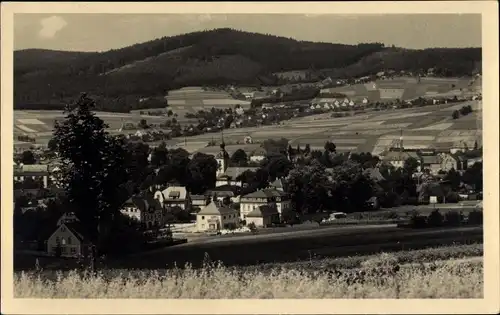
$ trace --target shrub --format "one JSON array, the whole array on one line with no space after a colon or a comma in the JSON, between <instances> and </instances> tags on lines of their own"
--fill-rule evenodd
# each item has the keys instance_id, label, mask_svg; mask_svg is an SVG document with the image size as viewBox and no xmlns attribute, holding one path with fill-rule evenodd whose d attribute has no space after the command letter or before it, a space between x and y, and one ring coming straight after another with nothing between
<instances>
[{"instance_id":1,"label":"shrub","mask_svg":"<svg viewBox=\"0 0 500 315\"><path fill-rule=\"evenodd\" d=\"M443 222L444 221L443 216L439 211L439 209L436 209L432 211L427 218L427 225L431 227L437 227L442 226Z\"/></svg>"},{"instance_id":2,"label":"shrub","mask_svg":"<svg viewBox=\"0 0 500 315\"><path fill-rule=\"evenodd\" d=\"M456 226L461 225L462 222L464 217L463 218L463 214L456 211L450 211L445 214L445 219L444 221L445 225L450 226Z\"/></svg>"},{"instance_id":3,"label":"shrub","mask_svg":"<svg viewBox=\"0 0 500 315\"><path fill-rule=\"evenodd\" d=\"M459 113L456 109L452 114L452 118L454 119L458 119L460 114Z\"/></svg>"},{"instance_id":4,"label":"shrub","mask_svg":"<svg viewBox=\"0 0 500 315\"><path fill-rule=\"evenodd\" d=\"M427 224L426 217L421 215L415 214L413 214L410 219L410 226L414 228L423 228L427 226Z\"/></svg>"},{"instance_id":5,"label":"shrub","mask_svg":"<svg viewBox=\"0 0 500 315\"><path fill-rule=\"evenodd\" d=\"M468 214L468 223L471 224L482 224L483 222L483 215L482 211L474 210Z\"/></svg>"}]
</instances>

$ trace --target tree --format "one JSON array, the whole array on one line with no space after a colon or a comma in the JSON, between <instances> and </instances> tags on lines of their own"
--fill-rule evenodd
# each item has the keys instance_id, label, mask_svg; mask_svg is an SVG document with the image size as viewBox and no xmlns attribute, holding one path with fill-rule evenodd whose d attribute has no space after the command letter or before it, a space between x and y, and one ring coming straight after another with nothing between
<instances>
[{"instance_id":1,"label":"tree","mask_svg":"<svg viewBox=\"0 0 500 315\"><path fill-rule=\"evenodd\" d=\"M216 179L216 172L218 167L217 162L213 156L205 154L198 152L193 157L188 163L186 172L188 176L187 182L188 190L192 193L197 194L201 194L209 189L214 187Z\"/></svg>"},{"instance_id":2,"label":"tree","mask_svg":"<svg viewBox=\"0 0 500 315\"><path fill-rule=\"evenodd\" d=\"M164 165L167 164L169 151L168 150L165 142L162 142L159 146L153 149L151 156L151 165L154 167L159 167Z\"/></svg>"},{"instance_id":3,"label":"tree","mask_svg":"<svg viewBox=\"0 0 500 315\"><path fill-rule=\"evenodd\" d=\"M138 126L140 128L145 129L149 128L149 126L146 119L141 119Z\"/></svg>"},{"instance_id":4,"label":"tree","mask_svg":"<svg viewBox=\"0 0 500 315\"><path fill-rule=\"evenodd\" d=\"M481 191L483 188L483 166L481 162L476 162L469 168L465 171L462 177L462 181L466 184L470 185L475 188L473 189L476 191Z\"/></svg>"},{"instance_id":5,"label":"tree","mask_svg":"<svg viewBox=\"0 0 500 315\"><path fill-rule=\"evenodd\" d=\"M55 139L51 138L48 142L48 149L51 151L56 151L57 149L57 141L56 143Z\"/></svg>"},{"instance_id":6,"label":"tree","mask_svg":"<svg viewBox=\"0 0 500 315\"><path fill-rule=\"evenodd\" d=\"M31 165L36 163L36 159L32 151L28 150L23 152L21 158L21 163L23 163L25 165Z\"/></svg>"},{"instance_id":7,"label":"tree","mask_svg":"<svg viewBox=\"0 0 500 315\"><path fill-rule=\"evenodd\" d=\"M289 172L286 182L287 192L291 194L293 204L296 211L303 213L316 213L327 206L327 202L329 186L329 182L323 167L318 163L312 163L312 165L299 166Z\"/></svg>"},{"instance_id":8,"label":"tree","mask_svg":"<svg viewBox=\"0 0 500 315\"><path fill-rule=\"evenodd\" d=\"M233 154L230 159L232 164L238 166L247 166L248 164L248 158L246 152L242 149L237 149Z\"/></svg>"},{"instance_id":9,"label":"tree","mask_svg":"<svg viewBox=\"0 0 500 315\"><path fill-rule=\"evenodd\" d=\"M56 124L53 138L58 144L58 153L62 160L62 183L71 206L89 234L90 239L100 250L102 239L110 235L107 232L111 226L114 219L120 215L119 208L122 202L123 187L128 178L125 159L126 155L123 140L109 135L105 130L108 126L91 111L95 106L95 101L83 94L74 106L67 106L65 110L65 119L61 122Z\"/></svg>"},{"instance_id":10,"label":"tree","mask_svg":"<svg viewBox=\"0 0 500 315\"><path fill-rule=\"evenodd\" d=\"M336 151L336 146L333 142L327 141L325 144L324 148L325 150L326 151L335 153Z\"/></svg>"},{"instance_id":11,"label":"tree","mask_svg":"<svg viewBox=\"0 0 500 315\"><path fill-rule=\"evenodd\" d=\"M446 175L444 178L444 180L448 181L451 183L451 187L454 191L458 190L459 187L461 182L461 176L453 167Z\"/></svg>"},{"instance_id":12,"label":"tree","mask_svg":"<svg viewBox=\"0 0 500 315\"><path fill-rule=\"evenodd\" d=\"M347 211L356 211L364 208L367 200L374 195L374 184L370 178L363 172L363 168L359 163L351 161L346 161L341 165L337 166L333 169L332 176L333 184L331 193L332 197L333 207Z\"/></svg>"},{"instance_id":13,"label":"tree","mask_svg":"<svg viewBox=\"0 0 500 315\"><path fill-rule=\"evenodd\" d=\"M453 111L452 116L453 119L458 119L460 115L458 110L454 110L456 111Z\"/></svg>"},{"instance_id":14,"label":"tree","mask_svg":"<svg viewBox=\"0 0 500 315\"><path fill-rule=\"evenodd\" d=\"M417 170L420 165L419 161L416 159L412 157L410 157L406 159L404 163L404 170L410 174L410 176L417 171Z\"/></svg>"}]
</instances>

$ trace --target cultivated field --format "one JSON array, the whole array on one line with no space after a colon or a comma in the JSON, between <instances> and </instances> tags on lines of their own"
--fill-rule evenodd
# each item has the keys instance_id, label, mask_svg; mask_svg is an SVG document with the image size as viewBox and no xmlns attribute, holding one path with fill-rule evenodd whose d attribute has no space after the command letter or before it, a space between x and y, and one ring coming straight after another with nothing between
<instances>
[{"instance_id":1,"label":"cultivated field","mask_svg":"<svg viewBox=\"0 0 500 315\"><path fill-rule=\"evenodd\" d=\"M189 266L167 270L146 271L114 270L93 274L74 271L67 273L15 273L14 294L15 298L208 298L257 298L261 299L280 298L483 298L483 270L482 247L478 244L449 249L443 248L393 254L380 254L376 256L345 258L337 261L331 260L326 264L318 264L314 261L300 265L285 264L236 268L225 267L221 264L213 263L208 258L201 269L194 269Z\"/></svg>"}]
</instances>

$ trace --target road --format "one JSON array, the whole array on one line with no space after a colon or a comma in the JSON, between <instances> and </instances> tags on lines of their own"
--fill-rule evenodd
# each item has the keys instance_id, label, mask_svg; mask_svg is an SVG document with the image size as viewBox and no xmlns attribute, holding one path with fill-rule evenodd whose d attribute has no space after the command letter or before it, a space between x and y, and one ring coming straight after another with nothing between
<instances>
[{"instance_id":1,"label":"road","mask_svg":"<svg viewBox=\"0 0 500 315\"><path fill-rule=\"evenodd\" d=\"M459 243L482 242L483 238L483 232L482 227L468 227L425 229L420 230L396 228L393 224L384 226L370 226L328 227L311 230L255 235L213 238L156 250L129 257L120 261L113 262L114 267L119 268L157 269L175 265L182 266L188 262L195 266L201 265L206 253L214 261L222 261L226 266L237 265L250 265L260 263L306 260L315 255L326 257L338 257L354 255L375 253L383 251L416 249L426 247Z\"/></svg>"}]
</instances>

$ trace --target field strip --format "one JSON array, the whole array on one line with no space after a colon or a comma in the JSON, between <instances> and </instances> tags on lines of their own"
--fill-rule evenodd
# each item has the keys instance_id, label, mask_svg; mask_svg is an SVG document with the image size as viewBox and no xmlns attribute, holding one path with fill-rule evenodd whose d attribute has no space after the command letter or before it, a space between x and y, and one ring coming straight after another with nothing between
<instances>
[{"instance_id":1,"label":"field strip","mask_svg":"<svg viewBox=\"0 0 500 315\"><path fill-rule=\"evenodd\" d=\"M30 128L24 125L17 125L15 126L25 132L32 133L36 133L37 131Z\"/></svg>"},{"instance_id":2,"label":"field strip","mask_svg":"<svg viewBox=\"0 0 500 315\"><path fill-rule=\"evenodd\" d=\"M438 124L432 125L426 127L415 129L413 130L438 130L440 131L445 130L453 126L453 123L442 123Z\"/></svg>"}]
</instances>

